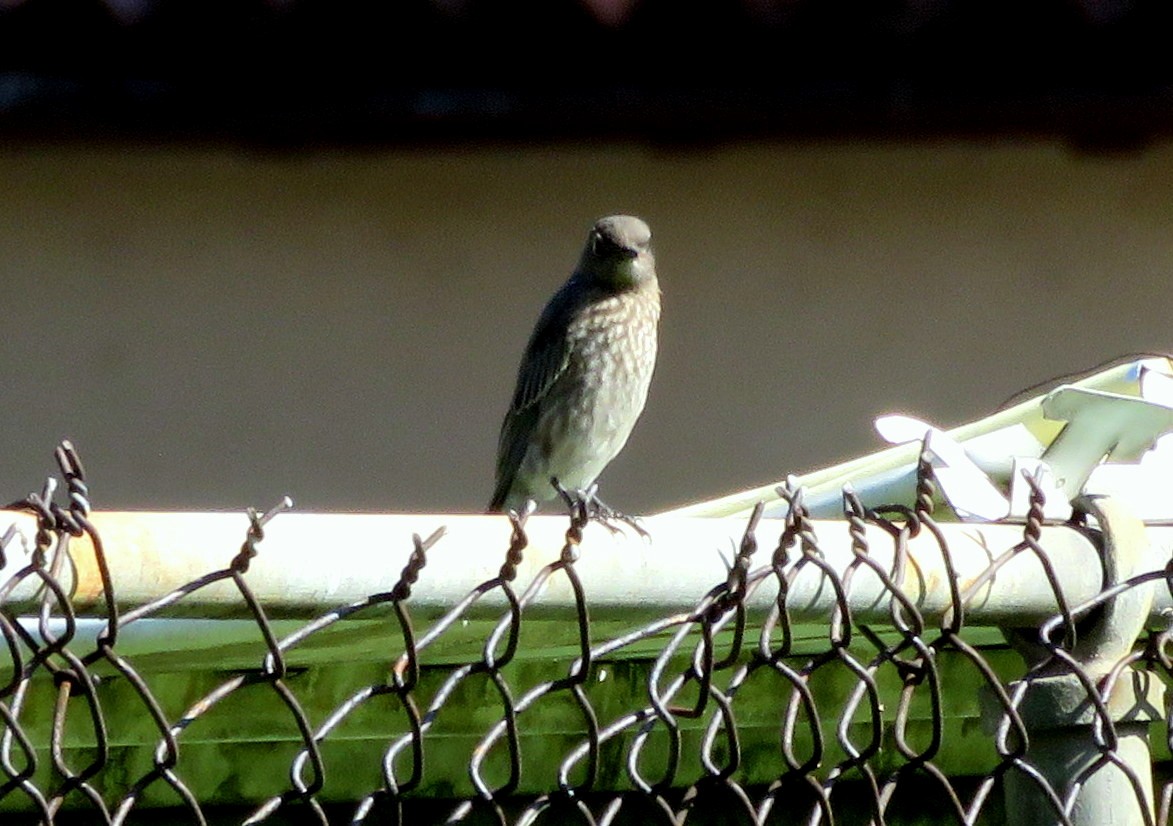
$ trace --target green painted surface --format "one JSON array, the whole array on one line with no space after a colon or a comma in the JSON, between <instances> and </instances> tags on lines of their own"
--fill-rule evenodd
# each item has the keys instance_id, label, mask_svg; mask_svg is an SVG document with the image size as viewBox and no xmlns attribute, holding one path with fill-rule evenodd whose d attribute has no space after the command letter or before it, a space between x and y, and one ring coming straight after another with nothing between
<instances>
[{"instance_id":1,"label":"green painted surface","mask_svg":"<svg viewBox=\"0 0 1173 826\"><path fill-rule=\"evenodd\" d=\"M240 688L193 720L181 733L177 774L203 804L256 804L289 788L289 767L302 746L294 719L271 685L261 682ZM385 684L394 640L386 624L345 623L291 654L286 681L314 727L363 687ZM436 798L462 797L473 793L467 770L474 747L502 716L503 702L491 678L481 673L464 679L449 697L424 738L425 779L414 795ZM363 704L332 731L321 747L326 769L321 801L353 801L382 786L381 765L389 745L408 731L407 716L397 697L385 694ZM230 641L197 657L143 651L131 658L171 722L225 681L260 663L264 646L256 639ZM982 775L995 765L998 756L979 719L980 672L959 653L946 651L938 657L944 730L936 765L950 776ZM131 684L106 666L92 669L103 676L97 690L109 733L110 759L92 783L112 802L149 771L159 735ZM774 669L761 668L738 689L732 701L741 752L738 782L763 788L786 769L780 742L784 711L794 691ZM587 737L584 716L567 691L561 691L539 701L518 717L523 764L519 792L530 795L556 788L559 766ZM601 726L647 704L647 681L653 655L664 647L664 636L624 648L622 655L595 662L584 689ZM502 671L515 703L532 687L564 675L577 652L573 629L564 622L527 622L517 659ZM809 683L817 706L824 750L815 776L822 777L846 756L837 740L836 725L857 678L841 661L817 667ZM428 649L414 700L425 711L455 663L475 658L490 625L473 621L445 636L445 645ZM47 749L55 691L47 680L35 683L20 717L21 726L38 748L37 787L54 789ZM881 774L906 763L895 747L892 729L902 682L894 666L885 663L876 674L885 725L881 750L868 763ZM65 732L65 760L76 772L94 758L94 737L83 700L71 699ZM685 787L704 775L699 756L701 735L714 707L699 719L678 718L682 740L676 785ZM634 730L603 744L595 790L630 789L625 758ZM1020 658L1001 645L996 630L970 629L967 639L982 646L982 656L1007 680L1021 674ZM931 694L925 684L912 693L907 731L910 746L918 750L930 743ZM644 776L654 781L664 773L670 737L661 725L651 735L639 765ZM802 667L809 654L822 654L830 647L823 628L797 628L791 667ZM793 757L803 762L815 753L811 722L801 713L793 738ZM508 762L503 740L484 761L484 779L494 786L506 781ZM869 742L871 731L866 700L856 713L846 735L860 749ZM144 806L174 806L179 798L160 780L143 790ZM24 808L29 800L17 789L2 801L5 809ZM858 636L852 652L865 661L876 649ZM410 774L410 756L406 751L395 764L400 782ZM680 705L695 704L698 692L692 687L673 700ZM569 775L576 785L586 780L581 762ZM679 655L665 674L677 674L688 660ZM599 638L625 629L592 626ZM719 744L713 758L723 764L728 751ZM719 673L718 688L727 686L731 670ZM721 638L717 655L727 650L728 638Z\"/></svg>"}]
</instances>

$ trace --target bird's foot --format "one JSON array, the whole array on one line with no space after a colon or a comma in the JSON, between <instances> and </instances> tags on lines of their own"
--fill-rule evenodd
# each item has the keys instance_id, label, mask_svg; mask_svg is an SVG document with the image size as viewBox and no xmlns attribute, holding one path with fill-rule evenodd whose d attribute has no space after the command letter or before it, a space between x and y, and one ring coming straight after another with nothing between
<instances>
[{"instance_id":1,"label":"bird's foot","mask_svg":"<svg viewBox=\"0 0 1173 826\"><path fill-rule=\"evenodd\" d=\"M618 522L627 526L637 533L645 540L650 540L651 536L643 526L639 518L617 510L603 502L594 496L592 500L595 510L594 517L615 534L621 530L614 523Z\"/></svg>"},{"instance_id":2,"label":"bird's foot","mask_svg":"<svg viewBox=\"0 0 1173 826\"><path fill-rule=\"evenodd\" d=\"M622 529L615 523L622 523L637 533L645 540L650 540L650 535L640 522L639 518L619 511L602 501L597 494L597 484L592 484L585 489L567 490L554 478L552 482L571 514L581 513L588 521L596 521L613 534L620 533Z\"/></svg>"}]
</instances>

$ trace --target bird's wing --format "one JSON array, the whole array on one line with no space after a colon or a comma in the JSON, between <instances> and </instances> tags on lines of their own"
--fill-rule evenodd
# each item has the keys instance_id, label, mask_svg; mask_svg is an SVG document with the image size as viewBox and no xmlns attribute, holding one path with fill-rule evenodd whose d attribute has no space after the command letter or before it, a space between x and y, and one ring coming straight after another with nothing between
<instances>
[{"instance_id":1,"label":"bird's wing","mask_svg":"<svg viewBox=\"0 0 1173 826\"><path fill-rule=\"evenodd\" d=\"M510 411L506 416L502 426L499 445L495 491L489 506L489 512L495 512L503 510L528 447L530 435L536 427L538 415L538 407L532 406L520 412Z\"/></svg>"},{"instance_id":2,"label":"bird's wing","mask_svg":"<svg viewBox=\"0 0 1173 826\"><path fill-rule=\"evenodd\" d=\"M567 336L567 328L575 307L575 285L568 282L551 300L544 310L531 336L520 366L513 400L502 424L499 441L497 471L497 486L490 509L500 509L511 488L538 421L541 403L557 380L565 371L570 359L570 347Z\"/></svg>"},{"instance_id":3,"label":"bird's wing","mask_svg":"<svg viewBox=\"0 0 1173 826\"><path fill-rule=\"evenodd\" d=\"M568 365L570 350L567 334L569 308L566 302L559 301L560 295L550 302L541 316L528 344L520 367L514 395L509 412L514 415L539 404Z\"/></svg>"}]
</instances>

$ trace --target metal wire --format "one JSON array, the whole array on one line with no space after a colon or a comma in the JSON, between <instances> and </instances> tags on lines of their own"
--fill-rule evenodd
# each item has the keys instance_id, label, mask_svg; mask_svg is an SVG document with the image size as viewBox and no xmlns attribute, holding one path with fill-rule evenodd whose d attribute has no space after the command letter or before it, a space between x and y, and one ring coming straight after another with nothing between
<instances>
[{"instance_id":1,"label":"metal wire","mask_svg":"<svg viewBox=\"0 0 1173 826\"><path fill-rule=\"evenodd\" d=\"M445 531L411 538L411 554L394 588L330 610L290 633L280 633L249 585L250 563L264 551L265 527L293 504L287 498L266 513L250 510L243 543L224 565L138 608L121 611L102 539L90 518L90 490L77 451L66 441L55 454L61 477L17 503L37 519L33 548L19 548L15 530L0 535L0 564L28 557L0 587L0 814L16 823L123 823L168 798L172 820L200 824L222 821L225 804L237 823L387 823L579 823L896 824L913 821L931 806L941 823L1004 823L1009 785L1031 789L1055 823L1071 824L1081 789L1106 766L1123 775L1146 825L1171 823L1173 783L1159 766L1154 805L1145 802L1149 783L1122 754L1113 692L1138 675L1173 683L1173 626L1150 630L1112 662L1090 665L1078 646L1100 611L1140 588L1173 588L1173 563L1108 584L1093 601L1070 605L1041 541L1043 492L1032 478L1031 506L1018 545L991 556L986 570L962 584L935 509L931 464L921 458L915 504L866 510L851 489L844 490L843 530L851 536L851 562L839 569L828 562L798 486L781 488L789 512L779 537L760 537L762 507L754 510L724 579L696 597L695 608L602 637L591 617L591 595L576 570L584 529L596 516L583 500L568 499L568 522L561 554L527 583L516 584L527 545L526 514L510 514L511 532L499 571L437 617L413 614L412 595ZM230 582L258 633L253 667L220 676L179 708L122 643L127 627L162 615L197 591ZM287 787L256 796L244 793L201 800L209 766L192 755L208 725L232 725L232 704L246 695L271 709L297 747L259 755L287 768ZM1094 760L1059 778L1039 761L1027 706L1033 679L1070 676L1087 708ZM1026 663L1009 666L1010 647L966 618L971 601L1015 557L1026 553L1039 562L1038 589L1052 596L1055 614L1038 628L1007 628L1009 639L1029 651ZM361 618L387 652L382 673L330 699L315 695L314 669L329 670L330 663L293 667L290 659ZM949 576L950 605L934 625L897 583L909 581L909 543L930 536ZM559 652L536 667L524 633L543 590L568 587L574 606ZM81 636L67 583L83 536L102 583L103 626L92 641ZM380 758L360 771L373 778L366 792L339 799L330 780L356 771L341 733L372 715L382 720ZM949 773L951 739L962 736L955 707L981 700L985 751L964 774ZM788 595L807 577L826 583L833 606L821 623L797 622ZM501 605L475 656L455 663L445 652L473 616ZM877 584L889 609L885 622L861 623L852 613L852 593ZM474 732L456 772L448 740L456 723ZM35 585L39 595L36 616L17 616L12 594ZM533 751L550 716L557 718L561 752ZM111 728L113 702L119 719L137 718L135 737ZM1173 750L1173 724L1155 715L1166 750ZM473 693L476 721L455 719L471 706L456 700ZM749 609L751 596L772 594L766 612ZM137 741L138 758L113 757ZM875 554L876 535L891 547Z\"/></svg>"}]
</instances>

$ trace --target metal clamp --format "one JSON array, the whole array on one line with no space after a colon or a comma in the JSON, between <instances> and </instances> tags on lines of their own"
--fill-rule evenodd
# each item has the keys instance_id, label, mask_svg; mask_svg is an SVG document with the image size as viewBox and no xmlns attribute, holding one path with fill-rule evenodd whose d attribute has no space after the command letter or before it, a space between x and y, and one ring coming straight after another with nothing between
<instances>
[{"instance_id":1,"label":"metal clamp","mask_svg":"<svg viewBox=\"0 0 1173 826\"><path fill-rule=\"evenodd\" d=\"M995 704L991 695L983 696L985 722L993 729L1006 729L1008 714L1017 713L1028 737L1015 770L1007 774L1005 787L1007 823L1011 826L1066 824L1073 826L1151 826L1154 821L1152 762L1148 741L1149 724L1164 717L1164 685L1151 674L1133 668L1135 644L1145 627L1153 602L1153 583L1146 581L1130 582L1131 577L1162 567L1144 526L1122 503L1113 498L1084 496L1075 501L1076 510L1095 519L1105 581L1098 597L1072 609L1078 638L1066 640L1061 618L1054 618L1032 634L1021 629L1007 630L1007 637L1028 662L1028 675L1006 687L1014 710Z\"/></svg>"}]
</instances>

